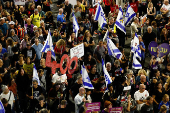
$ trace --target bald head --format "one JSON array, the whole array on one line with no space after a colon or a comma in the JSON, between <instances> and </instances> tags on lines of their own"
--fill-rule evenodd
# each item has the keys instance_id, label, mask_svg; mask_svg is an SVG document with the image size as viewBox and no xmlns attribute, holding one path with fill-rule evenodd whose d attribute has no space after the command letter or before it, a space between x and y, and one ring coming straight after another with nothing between
<instances>
[{"instance_id":1,"label":"bald head","mask_svg":"<svg viewBox=\"0 0 170 113\"><path fill-rule=\"evenodd\" d=\"M79 88L79 93L81 96L85 94L85 89L82 87Z\"/></svg>"},{"instance_id":2,"label":"bald head","mask_svg":"<svg viewBox=\"0 0 170 113\"><path fill-rule=\"evenodd\" d=\"M60 14L64 13L63 12L63 8L60 8L59 11Z\"/></svg>"}]
</instances>

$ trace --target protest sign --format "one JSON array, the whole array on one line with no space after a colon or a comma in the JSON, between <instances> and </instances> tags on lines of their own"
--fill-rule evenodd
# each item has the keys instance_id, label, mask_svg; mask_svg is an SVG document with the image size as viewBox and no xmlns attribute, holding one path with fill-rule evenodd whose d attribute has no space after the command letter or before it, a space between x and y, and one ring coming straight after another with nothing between
<instances>
[{"instance_id":1,"label":"protest sign","mask_svg":"<svg viewBox=\"0 0 170 113\"><path fill-rule=\"evenodd\" d=\"M157 48L158 44L154 41L150 42L150 43L148 47L149 50L151 55L153 55L157 57Z\"/></svg>"},{"instance_id":2,"label":"protest sign","mask_svg":"<svg viewBox=\"0 0 170 113\"><path fill-rule=\"evenodd\" d=\"M66 54L63 55L60 61L60 64L55 61L51 62L51 51L47 51L46 61L46 65L47 67L51 67L52 68L51 71L52 69L52 74L55 74L56 70L56 68L60 68L60 70L61 74L65 74L68 69L68 73L70 74L73 74L76 68L77 68L78 63L78 59L75 55L73 58L69 59L69 56ZM64 70L63 67L63 62L66 58L68 60L66 62L67 64ZM74 60L75 62L75 64L73 69L70 69L71 65Z\"/></svg>"},{"instance_id":3,"label":"protest sign","mask_svg":"<svg viewBox=\"0 0 170 113\"><path fill-rule=\"evenodd\" d=\"M14 0L15 5L25 5L25 0Z\"/></svg>"},{"instance_id":4,"label":"protest sign","mask_svg":"<svg viewBox=\"0 0 170 113\"><path fill-rule=\"evenodd\" d=\"M169 44L165 43L164 43L158 46L158 57L163 57L165 55L169 54L170 50Z\"/></svg>"},{"instance_id":5,"label":"protest sign","mask_svg":"<svg viewBox=\"0 0 170 113\"><path fill-rule=\"evenodd\" d=\"M74 56L78 56L76 57L80 58L83 56L84 56L84 44L83 43L79 45L70 49L70 55L72 59Z\"/></svg>"},{"instance_id":6,"label":"protest sign","mask_svg":"<svg viewBox=\"0 0 170 113\"><path fill-rule=\"evenodd\" d=\"M100 111L100 102L95 102L93 103L86 103L87 110L86 113L96 111Z\"/></svg>"},{"instance_id":7,"label":"protest sign","mask_svg":"<svg viewBox=\"0 0 170 113\"><path fill-rule=\"evenodd\" d=\"M109 109L109 113L122 113L122 109L124 108L121 107L114 107Z\"/></svg>"}]
</instances>

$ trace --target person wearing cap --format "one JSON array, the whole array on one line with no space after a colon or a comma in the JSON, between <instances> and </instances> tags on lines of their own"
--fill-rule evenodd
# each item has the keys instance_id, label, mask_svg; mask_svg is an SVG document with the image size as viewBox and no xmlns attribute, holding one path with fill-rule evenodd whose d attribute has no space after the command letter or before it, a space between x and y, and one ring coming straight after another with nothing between
<instances>
[{"instance_id":1,"label":"person wearing cap","mask_svg":"<svg viewBox=\"0 0 170 113\"><path fill-rule=\"evenodd\" d=\"M149 98L148 96L146 100L148 101L142 106L141 110L141 113L154 113L153 108L153 97L149 96Z\"/></svg>"},{"instance_id":2,"label":"person wearing cap","mask_svg":"<svg viewBox=\"0 0 170 113\"><path fill-rule=\"evenodd\" d=\"M34 12L30 17L34 26L35 25L38 27L40 27L41 16L38 12L38 9L35 9Z\"/></svg>"},{"instance_id":3,"label":"person wearing cap","mask_svg":"<svg viewBox=\"0 0 170 113\"><path fill-rule=\"evenodd\" d=\"M5 37L5 39L8 35L8 28L6 22L5 24L5 20L6 19L2 18L0 20L0 29L1 29L3 34Z\"/></svg>"}]
</instances>

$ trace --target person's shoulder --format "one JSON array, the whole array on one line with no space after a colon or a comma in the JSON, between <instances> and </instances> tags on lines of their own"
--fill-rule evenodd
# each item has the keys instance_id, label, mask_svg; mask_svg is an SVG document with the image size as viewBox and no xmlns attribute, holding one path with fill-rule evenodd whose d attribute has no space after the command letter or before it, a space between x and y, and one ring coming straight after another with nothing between
<instances>
[{"instance_id":1,"label":"person's shoulder","mask_svg":"<svg viewBox=\"0 0 170 113\"><path fill-rule=\"evenodd\" d=\"M140 93L138 89L134 94L134 95L138 95Z\"/></svg>"}]
</instances>

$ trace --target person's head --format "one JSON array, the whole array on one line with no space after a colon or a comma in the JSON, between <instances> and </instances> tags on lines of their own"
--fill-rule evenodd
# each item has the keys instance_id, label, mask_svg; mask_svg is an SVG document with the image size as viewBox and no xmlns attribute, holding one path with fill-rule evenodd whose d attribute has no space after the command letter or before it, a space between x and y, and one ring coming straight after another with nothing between
<instances>
[{"instance_id":1,"label":"person's head","mask_svg":"<svg viewBox=\"0 0 170 113\"><path fill-rule=\"evenodd\" d=\"M79 89L79 93L82 97L85 93L85 89L82 87L80 87Z\"/></svg>"},{"instance_id":2,"label":"person's head","mask_svg":"<svg viewBox=\"0 0 170 113\"><path fill-rule=\"evenodd\" d=\"M3 55L3 59L4 61L8 59L8 53L4 53Z\"/></svg>"},{"instance_id":3,"label":"person's head","mask_svg":"<svg viewBox=\"0 0 170 113\"><path fill-rule=\"evenodd\" d=\"M27 22L26 20L27 24L31 24L31 18L27 18Z\"/></svg>"},{"instance_id":4,"label":"person's head","mask_svg":"<svg viewBox=\"0 0 170 113\"><path fill-rule=\"evenodd\" d=\"M70 37L71 35L71 39L74 39L76 36L75 32L71 32L71 33Z\"/></svg>"},{"instance_id":5,"label":"person's head","mask_svg":"<svg viewBox=\"0 0 170 113\"><path fill-rule=\"evenodd\" d=\"M151 23L151 27L152 26L156 28L157 26L157 25L156 21L152 21Z\"/></svg>"},{"instance_id":6,"label":"person's head","mask_svg":"<svg viewBox=\"0 0 170 113\"><path fill-rule=\"evenodd\" d=\"M163 17L162 16L161 14L157 14L156 17L157 20L159 20Z\"/></svg>"},{"instance_id":7,"label":"person's head","mask_svg":"<svg viewBox=\"0 0 170 113\"><path fill-rule=\"evenodd\" d=\"M62 104L65 108L67 104L67 100L62 100L61 102L61 106Z\"/></svg>"},{"instance_id":8,"label":"person's head","mask_svg":"<svg viewBox=\"0 0 170 113\"><path fill-rule=\"evenodd\" d=\"M53 36L58 36L59 34L58 28L57 30L56 28L53 32Z\"/></svg>"},{"instance_id":9,"label":"person's head","mask_svg":"<svg viewBox=\"0 0 170 113\"><path fill-rule=\"evenodd\" d=\"M169 4L169 0L164 0L164 4L167 5Z\"/></svg>"},{"instance_id":10,"label":"person's head","mask_svg":"<svg viewBox=\"0 0 170 113\"><path fill-rule=\"evenodd\" d=\"M107 71L110 71L111 69L111 64L112 63L108 62L107 61L106 66Z\"/></svg>"},{"instance_id":11,"label":"person's head","mask_svg":"<svg viewBox=\"0 0 170 113\"><path fill-rule=\"evenodd\" d=\"M143 36L139 35L138 34L139 42L142 42L142 37Z\"/></svg>"},{"instance_id":12,"label":"person's head","mask_svg":"<svg viewBox=\"0 0 170 113\"><path fill-rule=\"evenodd\" d=\"M162 105L160 108L160 112L162 113L166 113L167 111L167 106L166 105Z\"/></svg>"},{"instance_id":13,"label":"person's head","mask_svg":"<svg viewBox=\"0 0 170 113\"><path fill-rule=\"evenodd\" d=\"M147 29L148 33L151 33L152 31L152 27L150 26L149 25Z\"/></svg>"},{"instance_id":14,"label":"person's head","mask_svg":"<svg viewBox=\"0 0 170 113\"><path fill-rule=\"evenodd\" d=\"M111 107L112 109L112 103L111 102L106 100L104 103L104 108L110 109Z\"/></svg>"},{"instance_id":15,"label":"person's head","mask_svg":"<svg viewBox=\"0 0 170 113\"><path fill-rule=\"evenodd\" d=\"M1 101L4 107L7 107L8 105L8 100L4 98L2 98Z\"/></svg>"},{"instance_id":16,"label":"person's head","mask_svg":"<svg viewBox=\"0 0 170 113\"><path fill-rule=\"evenodd\" d=\"M149 96L145 99L147 100L147 104L152 105L153 103L153 97Z\"/></svg>"},{"instance_id":17,"label":"person's head","mask_svg":"<svg viewBox=\"0 0 170 113\"><path fill-rule=\"evenodd\" d=\"M96 73L97 69L96 70L96 66L93 66L91 69L91 73Z\"/></svg>"},{"instance_id":18,"label":"person's head","mask_svg":"<svg viewBox=\"0 0 170 113\"><path fill-rule=\"evenodd\" d=\"M165 94L162 99L163 102L168 102L169 100L169 95L167 94Z\"/></svg>"},{"instance_id":19,"label":"person's head","mask_svg":"<svg viewBox=\"0 0 170 113\"><path fill-rule=\"evenodd\" d=\"M120 64L119 60L115 60L114 65L115 67L119 67L120 65Z\"/></svg>"},{"instance_id":20,"label":"person's head","mask_svg":"<svg viewBox=\"0 0 170 113\"><path fill-rule=\"evenodd\" d=\"M40 66L45 66L45 59L43 58L41 58L40 62Z\"/></svg>"},{"instance_id":21,"label":"person's head","mask_svg":"<svg viewBox=\"0 0 170 113\"><path fill-rule=\"evenodd\" d=\"M162 35L168 35L168 30L165 28L163 28L161 32Z\"/></svg>"},{"instance_id":22,"label":"person's head","mask_svg":"<svg viewBox=\"0 0 170 113\"><path fill-rule=\"evenodd\" d=\"M156 86L157 89L162 89L162 83L161 82L157 82L155 86Z\"/></svg>"},{"instance_id":23,"label":"person's head","mask_svg":"<svg viewBox=\"0 0 170 113\"><path fill-rule=\"evenodd\" d=\"M20 68L18 74L19 72L19 75L23 76L25 72L23 68Z\"/></svg>"},{"instance_id":24,"label":"person's head","mask_svg":"<svg viewBox=\"0 0 170 113\"><path fill-rule=\"evenodd\" d=\"M154 70L154 75L155 77L159 77L160 75L160 71L157 69Z\"/></svg>"},{"instance_id":25,"label":"person's head","mask_svg":"<svg viewBox=\"0 0 170 113\"><path fill-rule=\"evenodd\" d=\"M31 64L31 59L32 58L28 57L26 59L26 64Z\"/></svg>"},{"instance_id":26,"label":"person's head","mask_svg":"<svg viewBox=\"0 0 170 113\"><path fill-rule=\"evenodd\" d=\"M40 95L38 98L39 103L42 104L43 104L45 99L43 95Z\"/></svg>"},{"instance_id":27,"label":"person's head","mask_svg":"<svg viewBox=\"0 0 170 113\"><path fill-rule=\"evenodd\" d=\"M79 11L79 7L80 6L76 5L74 7L75 12Z\"/></svg>"},{"instance_id":28,"label":"person's head","mask_svg":"<svg viewBox=\"0 0 170 113\"><path fill-rule=\"evenodd\" d=\"M41 10L41 6L39 5L37 7L39 13Z\"/></svg>"},{"instance_id":29,"label":"person's head","mask_svg":"<svg viewBox=\"0 0 170 113\"><path fill-rule=\"evenodd\" d=\"M33 82L33 87L36 88L38 87L38 81L34 79Z\"/></svg>"},{"instance_id":30,"label":"person's head","mask_svg":"<svg viewBox=\"0 0 170 113\"><path fill-rule=\"evenodd\" d=\"M45 74L44 73L43 69L39 69L38 72L38 76L41 77Z\"/></svg>"},{"instance_id":31,"label":"person's head","mask_svg":"<svg viewBox=\"0 0 170 113\"><path fill-rule=\"evenodd\" d=\"M60 39L56 42L56 46L59 48L64 47L66 44L65 40L61 39Z\"/></svg>"},{"instance_id":32,"label":"person's head","mask_svg":"<svg viewBox=\"0 0 170 113\"><path fill-rule=\"evenodd\" d=\"M20 7L21 12L24 12L24 8L25 7L21 6Z\"/></svg>"},{"instance_id":33,"label":"person's head","mask_svg":"<svg viewBox=\"0 0 170 113\"><path fill-rule=\"evenodd\" d=\"M112 24L114 23L114 18L112 17L109 18L109 23Z\"/></svg>"},{"instance_id":34,"label":"person's head","mask_svg":"<svg viewBox=\"0 0 170 113\"><path fill-rule=\"evenodd\" d=\"M7 41L7 45L13 47L14 46L14 42L13 42L12 38L8 38Z\"/></svg>"},{"instance_id":35,"label":"person's head","mask_svg":"<svg viewBox=\"0 0 170 113\"><path fill-rule=\"evenodd\" d=\"M36 15L38 14L38 9L34 9L35 16Z\"/></svg>"},{"instance_id":36,"label":"person's head","mask_svg":"<svg viewBox=\"0 0 170 113\"><path fill-rule=\"evenodd\" d=\"M83 84L82 76L80 74L77 78L77 83L79 84Z\"/></svg>"},{"instance_id":37,"label":"person's head","mask_svg":"<svg viewBox=\"0 0 170 113\"><path fill-rule=\"evenodd\" d=\"M141 93L145 91L145 87L146 88L144 84L140 84L139 87L139 89Z\"/></svg>"},{"instance_id":38,"label":"person's head","mask_svg":"<svg viewBox=\"0 0 170 113\"><path fill-rule=\"evenodd\" d=\"M167 66L166 66L168 71L170 71L170 63L168 63Z\"/></svg>"},{"instance_id":39,"label":"person's head","mask_svg":"<svg viewBox=\"0 0 170 113\"><path fill-rule=\"evenodd\" d=\"M59 10L59 14L63 14L63 8L60 8Z\"/></svg>"},{"instance_id":40,"label":"person's head","mask_svg":"<svg viewBox=\"0 0 170 113\"><path fill-rule=\"evenodd\" d=\"M101 39L99 42L99 46L102 47L103 45L103 41Z\"/></svg>"},{"instance_id":41,"label":"person's head","mask_svg":"<svg viewBox=\"0 0 170 113\"><path fill-rule=\"evenodd\" d=\"M86 30L84 34L85 39L87 37L91 37L90 31L88 30Z\"/></svg>"},{"instance_id":42,"label":"person's head","mask_svg":"<svg viewBox=\"0 0 170 113\"><path fill-rule=\"evenodd\" d=\"M15 30L13 29L12 28L10 32L12 37L13 36L15 35Z\"/></svg>"},{"instance_id":43,"label":"person's head","mask_svg":"<svg viewBox=\"0 0 170 113\"><path fill-rule=\"evenodd\" d=\"M1 18L2 25L4 22L5 24L5 19L3 18Z\"/></svg>"},{"instance_id":44,"label":"person's head","mask_svg":"<svg viewBox=\"0 0 170 113\"><path fill-rule=\"evenodd\" d=\"M136 16L134 19L135 24L136 22L137 24L139 20Z\"/></svg>"},{"instance_id":45,"label":"person's head","mask_svg":"<svg viewBox=\"0 0 170 113\"><path fill-rule=\"evenodd\" d=\"M151 2L148 3L148 8L149 8L153 7L153 3Z\"/></svg>"},{"instance_id":46,"label":"person's head","mask_svg":"<svg viewBox=\"0 0 170 113\"><path fill-rule=\"evenodd\" d=\"M108 87L109 91L113 91L113 87L112 84L108 84Z\"/></svg>"},{"instance_id":47,"label":"person's head","mask_svg":"<svg viewBox=\"0 0 170 113\"><path fill-rule=\"evenodd\" d=\"M86 91L86 95L91 95L91 90L87 89L85 89Z\"/></svg>"},{"instance_id":48,"label":"person's head","mask_svg":"<svg viewBox=\"0 0 170 113\"><path fill-rule=\"evenodd\" d=\"M44 108L40 110L39 113L49 113L49 111L45 108Z\"/></svg>"},{"instance_id":49,"label":"person's head","mask_svg":"<svg viewBox=\"0 0 170 113\"><path fill-rule=\"evenodd\" d=\"M140 78L141 83L142 82L146 82L146 76L145 75L141 75Z\"/></svg>"},{"instance_id":50,"label":"person's head","mask_svg":"<svg viewBox=\"0 0 170 113\"><path fill-rule=\"evenodd\" d=\"M34 41L36 46L37 45L39 44L39 39L36 37Z\"/></svg>"},{"instance_id":51,"label":"person's head","mask_svg":"<svg viewBox=\"0 0 170 113\"><path fill-rule=\"evenodd\" d=\"M126 76L128 76L126 77L130 79L133 75L133 71L129 69L128 68L127 72Z\"/></svg>"},{"instance_id":52,"label":"person's head","mask_svg":"<svg viewBox=\"0 0 170 113\"><path fill-rule=\"evenodd\" d=\"M97 83L101 83L104 84L105 83L105 79L104 76L100 76L97 80Z\"/></svg>"},{"instance_id":53,"label":"person's head","mask_svg":"<svg viewBox=\"0 0 170 113\"><path fill-rule=\"evenodd\" d=\"M9 24L10 28L13 29L14 29L15 22L14 21L10 21Z\"/></svg>"},{"instance_id":54,"label":"person's head","mask_svg":"<svg viewBox=\"0 0 170 113\"><path fill-rule=\"evenodd\" d=\"M138 72L138 76L144 75L147 76L147 74L145 70L144 69L140 69Z\"/></svg>"},{"instance_id":55,"label":"person's head","mask_svg":"<svg viewBox=\"0 0 170 113\"><path fill-rule=\"evenodd\" d=\"M2 86L2 90L4 94L8 94L9 91L8 86L4 85Z\"/></svg>"}]
</instances>

